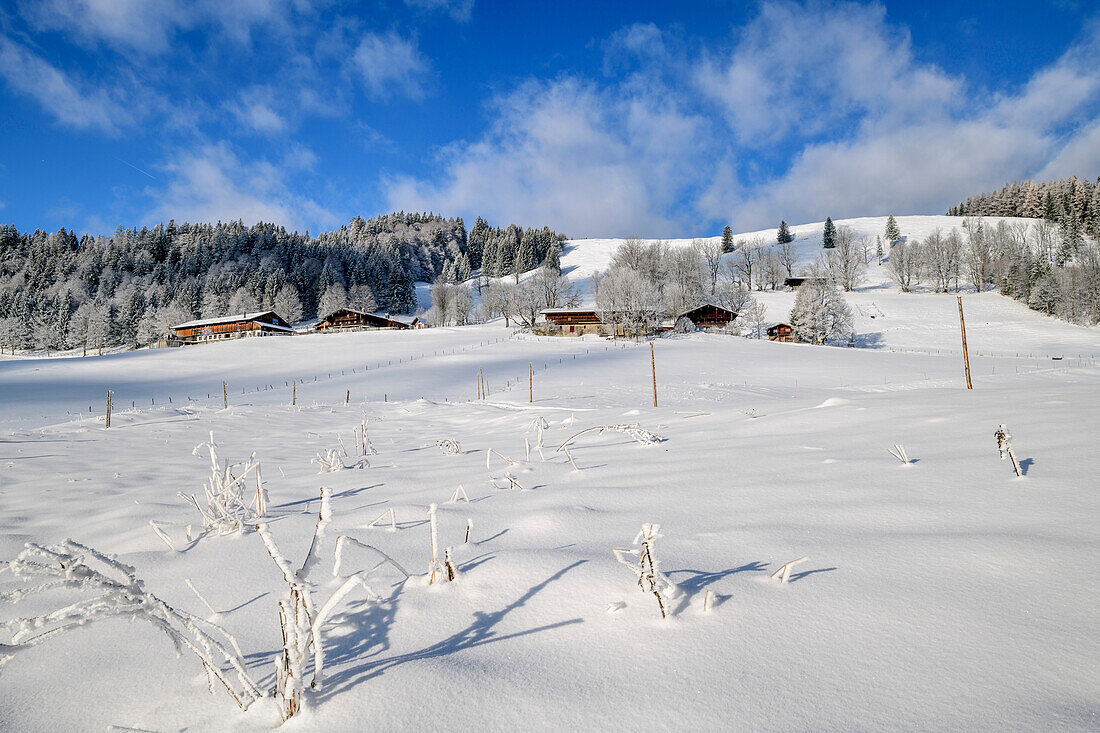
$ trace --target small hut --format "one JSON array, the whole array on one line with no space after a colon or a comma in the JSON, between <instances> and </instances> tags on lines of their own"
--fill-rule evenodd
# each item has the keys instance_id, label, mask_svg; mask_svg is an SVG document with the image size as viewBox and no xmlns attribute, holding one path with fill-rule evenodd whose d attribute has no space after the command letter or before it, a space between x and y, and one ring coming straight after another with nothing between
<instances>
[{"instance_id":1,"label":"small hut","mask_svg":"<svg viewBox=\"0 0 1100 733\"><path fill-rule=\"evenodd\" d=\"M245 337L279 335L292 335L293 330L287 322L272 311L258 312L189 321L172 327L176 340L183 344L189 344Z\"/></svg>"},{"instance_id":2,"label":"small hut","mask_svg":"<svg viewBox=\"0 0 1100 733\"><path fill-rule=\"evenodd\" d=\"M766 332L769 339L773 341L790 342L794 340L792 324L781 322L771 324L767 327Z\"/></svg>"},{"instance_id":3,"label":"small hut","mask_svg":"<svg viewBox=\"0 0 1100 733\"><path fill-rule=\"evenodd\" d=\"M680 323L682 319L687 319L696 329L715 328L726 328L737 317L737 313L710 302L706 302L693 309L680 314L675 320L676 325Z\"/></svg>"}]
</instances>

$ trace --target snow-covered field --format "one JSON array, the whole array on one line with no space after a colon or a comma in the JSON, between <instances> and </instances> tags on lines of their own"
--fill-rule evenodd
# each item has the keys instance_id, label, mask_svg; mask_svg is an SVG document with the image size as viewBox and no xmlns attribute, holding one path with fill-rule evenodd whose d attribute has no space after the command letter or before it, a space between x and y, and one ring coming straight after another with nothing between
<instances>
[{"instance_id":1,"label":"snow-covered field","mask_svg":"<svg viewBox=\"0 0 1100 733\"><path fill-rule=\"evenodd\" d=\"M323 559L309 578L321 600L336 590L331 539L350 536L385 551L413 575L408 579L384 565L368 579L376 599L354 591L324 625L325 687L306 692L306 709L285 725L292 730L902 730L1095 730L1100 728L1100 577L1100 507L1094 450L1100 430L1100 333L1047 318L997 294L964 294L974 390L964 389L955 296L898 293L875 265L862 289L849 295L861 349L817 347L702 334L658 339L654 349L659 407L654 406L647 344L516 335L498 325L263 339L84 358L0 360L0 560L13 559L28 541L47 545L71 537L133 565L148 590L181 610L210 615L185 582L189 580L218 612L212 618L237 638L251 676L270 692L281 642L277 604L288 588L256 532L188 540L183 526L200 518L176 493L201 493L210 465L190 451L212 433L223 458L241 462L255 451L270 500L269 531L295 567L305 557L317 519L319 487L331 490L333 515ZM113 619L74 629L16 654L0 671L0 730L266 730L281 722L270 698L241 712L220 687L210 696L200 662L145 622ZM678 589L662 622L656 601L614 557L648 521L662 525L657 558ZM344 444L354 464L353 431L366 420L370 466L320 474L310 459ZM440 545L453 548L458 580L429 586L429 507L438 503ZM576 279L605 266L617 240L570 242L562 264ZM0 600L0 621L43 613L77 599L69 590L37 598ZM554 449L584 427L635 423L664 439L646 446L619 432L585 433L564 453ZM993 431L1007 424L1023 476L999 458ZM898 217L903 232L919 239L947 217ZM806 259L820 251L820 224L793 228ZM776 321L787 318L792 292L758 293ZM342 573L375 566L366 551L345 557ZM873 237L886 219L839 221ZM805 556L784 585L769 577L781 564ZM0 571L0 594L22 587L10 571ZM392 508L398 528L367 526ZM105 431L103 409L108 388L117 408ZM548 423L540 456L531 423ZM897 443L912 459L906 466L886 452ZM457 440L460 454L447 456L436 441ZM175 550L154 535L150 520L162 526ZM491 393L477 400L479 370ZM448 502L460 484L471 501ZM528 368L533 369L534 401L528 402Z\"/></svg>"},{"instance_id":2,"label":"snow-covered field","mask_svg":"<svg viewBox=\"0 0 1100 733\"><path fill-rule=\"evenodd\" d=\"M316 520L318 487L330 487L335 518L328 535L348 534L385 550L415 576L380 570L369 581L380 602L353 593L326 626L327 683L287 727L298 730L425 729L806 729L1095 730L1100 723L1100 646L1096 626L1099 507L1092 450L1100 430L1100 375L1094 331L1050 322L995 296L967 299L975 390L963 386L951 297L868 294L885 315L874 318L889 346L930 345L929 353L802 346L703 334L659 340L655 349L660 407L652 407L648 347L631 343L523 337L495 326L268 339L86 359L19 360L0 363L0 557L13 558L27 541L49 543L72 537L133 564L151 592L192 614L208 613L184 582L189 578L219 612L215 620L237 637L253 676L271 688L280 641L276 604L287 588L255 533L187 541L180 525L199 518L175 493L200 491L208 469L190 450L213 432L223 457L241 461L255 450L272 503L270 530L293 563L304 557ZM0 730L103 730L112 725L154 730L258 730L279 724L273 701L261 699L243 714L221 689L209 696L200 663L145 623L110 620L60 635L15 656L0 672ZM628 545L644 521L660 523L659 559L679 591L667 622L610 550ZM350 438L364 417L376 454L369 467L319 475L310 458ZM458 582L427 587L430 503L439 503L440 543L454 547ZM553 448L583 427L634 422L666 438L657 445L639 445L620 433L582 436L569 451L579 470ZM992 432L1003 421L1013 434L1024 478L999 459ZM525 459L524 438L539 415L547 420L544 454ZM100 398L108 385L125 408L104 431ZM328 554L313 578L322 597L336 587ZM48 603L0 605L4 619L48 610ZM803 556L786 586L768 578L777 566ZM393 507L397 532L366 525ZM461 455L447 456L434 443L448 437L461 443ZM479 367L492 390L487 400L474 400ZM148 526L162 521L177 551L170 551ZM904 466L885 450L900 442L914 462ZM534 403L527 402L527 364L534 364ZM304 378L292 408L286 380ZM446 503L460 483L472 501ZM496 456L485 470L490 447L518 462L512 467ZM229 409L221 409L221 380L229 381ZM4 572L0 592L18 585ZM525 490L509 490L508 471ZM59 591L53 608L73 598Z\"/></svg>"}]
</instances>

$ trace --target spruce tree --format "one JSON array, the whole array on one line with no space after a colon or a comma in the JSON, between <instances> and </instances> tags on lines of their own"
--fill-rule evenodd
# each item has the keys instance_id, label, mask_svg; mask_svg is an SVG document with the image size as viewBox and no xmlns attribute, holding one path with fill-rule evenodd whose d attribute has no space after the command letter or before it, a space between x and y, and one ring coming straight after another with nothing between
<instances>
[{"instance_id":1,"label":"spruce tree","mask_svg":"<svg viewBox=\"0 0 1100 733\"><path fill-rule=\"evenodd\" d=\"M734 248L732 230L731 226L727 224L723 227L721 245L723 253L727 253L732 252Z\"/></svg>"},{"instance_id":2,"label":"spruce tree","mask_svg":"<svg viewBox=\"0 0 1100 733\"><path fill-rule=\"evenodd\" d=\"M781 220L781 222L777 232L777 241L780 245L792 242L794 239L793 235L790 233L789 228L785 220Z\"/></svg>"},{"instance_id":3,"label":"spruce tree","mask_svg":"<svg viewBox=\"0 0 1100 733\"><path fill-rule=\"evenodd\" d=\"M823 234L823 244L824 248L835 248L836 244L835 240L836 234L836 229L830 217L827 217L824 227Z\"/></svg>"},{"instance_id":4,"label":"spruce tree","mask_svg":"<svg viewBox=\"0 0 1100 733\"><path fill-rule=\"evenodd\" d=\"M900 239L901 234L894 216L891 213L888 217L884 232L886 240L891 244Z\"/></svg>"},{"instance_id":5,"label":"spruce tree","mask_svg":"<svg viewBox=\"0 0 1100 733\"><path fill-rule=\"evenodd\" d=\"M543 263L544 266L553 271L559 273L561 272L561 265L560 260L561 250L559 242L555 241L549 245L546 258Z\"/></svg>"}]
</instances>

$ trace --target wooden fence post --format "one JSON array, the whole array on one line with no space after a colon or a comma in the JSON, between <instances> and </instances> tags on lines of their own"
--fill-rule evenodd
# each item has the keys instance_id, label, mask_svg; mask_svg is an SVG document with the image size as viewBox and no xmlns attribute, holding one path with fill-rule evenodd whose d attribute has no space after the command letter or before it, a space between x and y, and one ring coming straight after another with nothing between
<instances>
[{"instance_id":1,"label":"wooden fence post","mask_svg":"<svg viewBox=\"0 0 1100 733\"><path fill-rule=\"evenodd\" d=\"M112 397L113 393L110 389L107 392L106 419L105 429L109 429L110 425L112 406Z\"/></svg>"},{"instance_id":2,"label":"wooden fence post","mask_svg":"<svg viewBox=\"0 0 1100 733\"><path fill-rule=\"evenodd\" d=\"M228 405L227 394L227 383L223 380L223 409L227 409Z\"/></svg>"},{"instance_id":3,"label":"wooden fence post","mask_svg":"<svg viewBox=\"0 0 1100 733\"><path fill-rule=\"evenodd\" d=\"M968 357L967 344L963 311L961 296L957 296L960 321L960 325L962 341L962 346L964 362L964 366L967 389L972 389L972 385L970 369Z\"/></svg>"},{"instance_id":4,"label":"wooden fence post","mask_svg":"<svg viewBox=\"0 0 1100 733\"><path fill-rule=\"evenodd\" d=\"M533 364L529 362L529 403L533 403Z\"/></svg>"},{"instance_id":5,"label":"wooden fence post","mask_svg":"<svg viewBox=\"0 0 1100 733\"><path fill-rule=\"evenodd\" d=\"M296 378L292 384L292 406L296 406L296 388L297 382Z\"/></svg>"},{"instance_id":6,"label":"wooden fence post","mask_svg":"<svg viewBox=\"0 0 1100 733\"><path fill-rule=\"evenodd\" d=\"M655 366L654 347L652 342L650 342L651 352L651 369L653 393L653 406L658 407L657 392L657 388L655 374Z\"/></svg>"}]
</instances>

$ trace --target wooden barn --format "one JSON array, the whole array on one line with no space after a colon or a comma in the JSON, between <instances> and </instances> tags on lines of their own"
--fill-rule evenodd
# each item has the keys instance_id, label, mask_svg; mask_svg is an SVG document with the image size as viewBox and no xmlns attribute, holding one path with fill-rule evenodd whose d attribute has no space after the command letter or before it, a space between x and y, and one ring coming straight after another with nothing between
<instances>
[{"instance_id":1,"label":"wooden barn","mask_svg":"<svg viewBox=\"0 0 1100 733\"><path fill-rule=\"evenodd\" d=\"M294 331L287 322L272 311L259 312L190 321L172 327L176 339L181 343L188 344L251 336L290 335Z\"/></svg>"},{"instance_id":2,"label":"wooden barn","mask_svg":"<svg viewBox=\"0 0 1100 733\"><path fill-rule=\"evenodd\" d=\"M687 319L695 329L716 328L726 328L737 317L737 313L712 303L708 302L693 309L680 314L675 320L676 324L681 324L681 319Z\"/></svg>"},{"instance_id":3,"label":"wooden barn","mask_svg":"<svg viewBox=\"0 0 1100 733\"><path fill-rule=\"evenodd\" d=\"M823 284L826 282L826 278L820 277L786 277L784 283L785 287L788 287L794 289L801 287L802 285L814 283L815 284Z\"/></svg>"},{"instance_id":4,"label":"wooden barn","mask_svg":"<svg viewBox=\"0 0 1100 733\"><path fill-rule=\"evenodd\" d=\"M563 335L576 336L587 334L611 334L611 326L605 324L595 309L566 309L545 309L541 311L550 328L546 331Z\"/></svg>"},{"instance_id":5,"label":"wooden barn","mask_svg":"<svg viewBox=\"0 0 1100 733\"><path fill-rule=\"evenodd\" d=\"M793 328L789 323L778 322L780 323L774 323L767 327L766 332L769 339L773 341L790 342L794 341Z\"/></svg>"},{"instance_id":6,"label":"wooden barn","mask_svg":"<svg viewBox=\"0 0 1100 733\"><path fill-rule=\"evenodd\" d=\"M317 331L328 332L393 329L398 330L426 327L417 317L413 316L368 313L348 308L341 308L323 317L314 327Z\"/></svg>"}]
</instances>

